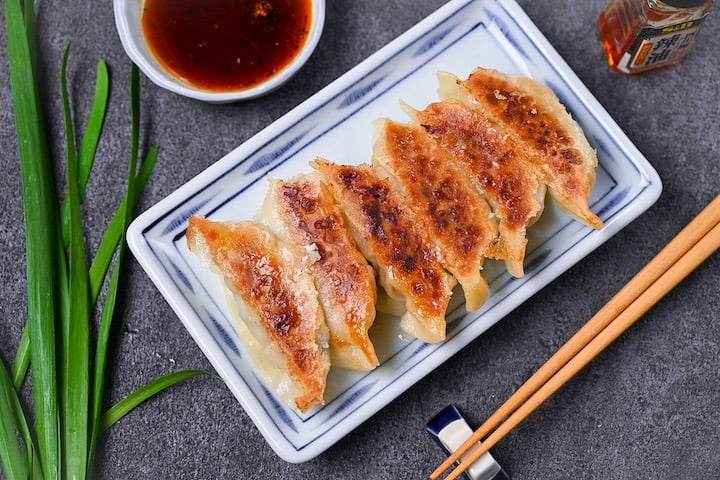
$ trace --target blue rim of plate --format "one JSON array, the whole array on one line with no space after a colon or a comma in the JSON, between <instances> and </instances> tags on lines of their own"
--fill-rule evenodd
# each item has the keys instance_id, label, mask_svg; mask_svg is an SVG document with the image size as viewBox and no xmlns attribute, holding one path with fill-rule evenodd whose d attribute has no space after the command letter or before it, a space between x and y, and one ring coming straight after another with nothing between
<instances>
[{"instance_id":1,"label":"blue rim of plate","mask_svg":"<svg viewBox=\"0 0 720 480\"><path fill-rule=\"evenodd\" d=\"M221 159L137 218L128 230L128 242L134 255L274 450L284 460L295 463L307 461L323 452L527 299L634 220L657 200L663 187L655 171L513 0L454 0ZM435 99L424 93L433 84L436 70L445 68L461 76L477 65L530 76L549 85L584 129L600 160L591 206L606 224L602 231L591 230L566 216L549 200L543 218L530 230L525 278L513 280L502 268L485 268L492 295L481 311L466 314L460 302L453 302L449 311L447 341L433 346L406 338L379 339L379 351L383 350L382 365L372 372L330 371L326 404L303 415L280 402L254 369L226 311L220 281L213 281L184 245L188 216L198 213L214 219L249 220L261 200L267 174L282 176L309 171L308 161L317 154L346 152L368 162L353 147L359 136L370 147L368 118L377 113L401 114L397 100L411 98L411 106ZM344 158L329 157L343 164Z\"/></svg>"}]
</instances>

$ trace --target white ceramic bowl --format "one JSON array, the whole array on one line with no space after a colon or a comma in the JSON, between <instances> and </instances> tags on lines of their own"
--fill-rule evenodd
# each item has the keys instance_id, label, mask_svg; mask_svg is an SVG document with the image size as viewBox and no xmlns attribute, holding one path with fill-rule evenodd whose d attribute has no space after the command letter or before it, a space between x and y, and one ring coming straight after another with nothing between
<instances>
[{"instance_id":1,"label":"white ceramic bowl","mask_svg":"<svg viewBox=\"0 0 720 480\"><path fill-rule=\"evenodd\" d=\"M325 0L312 0L312 22L309 35L302 50L293 61L277 74L269 78L258 85L249 89L226 92L212 92L196 88L167 71L155 57L147 43L143 31L141 16L143 8L144 0L114 0L114 12L116 25L121 42L130 59L156 84L175 93L204 101L215 103L225 103L254 98L267 94L280 86L295 74L308 59L314 50L319 40L324 26L325 8Z\"/></svg>"}]
</instances>

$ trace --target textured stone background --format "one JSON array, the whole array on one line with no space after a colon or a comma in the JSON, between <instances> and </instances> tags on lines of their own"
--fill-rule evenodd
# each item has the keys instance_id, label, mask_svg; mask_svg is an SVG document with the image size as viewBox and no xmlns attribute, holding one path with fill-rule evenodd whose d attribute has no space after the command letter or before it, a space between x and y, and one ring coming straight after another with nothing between
<instances>
[{"instance_id":1,"label":"textured stone background","mask_svg":"<svg viewBox=\"0 0 720 480\"><path fill-rule=\"evenodd\" d=\"M423 432L425 422L448 403L456 403L476 425L500 404L700 210L720 191L720 115L717 101L719 86L720 17L713 11L691 53L680 66L630 79L608 70L595 29L604 0L518 0L532 20L658 171L665 186L659 201L642 216L315 460L295 466L278 458L223 383L207 378L194 379L148 401L106 434L98 459L98 479L208 478L386 479L425 478L442 459L441 451ZM565 479L720 478L720 381L720 256L714 256L493 450L514 479L560 478ZM247 139L442 5L440 0L330 0L328 5L325 32L308 65L282 89L260 100L222 106L205 104L162 91L143 78L143 142L161 145L159 161L140 208L147 209ZM59 154L63 146L57 79L62 49L70 39L73 43L69 70L78 119L86 116L96 60L107 59L112 71L113 88L107 130L85 202L92 250L121 195L119 170L125 168L128 139L128 62L115 32L111 1L81 2L40 1L38 12L42 71L51 87L45 95L50 131ZM131 258L128 263L119 311L128 329L114 345L108 404L156 377L182 368L211 368L208 362L139 265ZM25 308L21 186L7 68L6 38L0 36L0 226L0 354L7 363L15 353Z\"/></svg>"}]
</instances>

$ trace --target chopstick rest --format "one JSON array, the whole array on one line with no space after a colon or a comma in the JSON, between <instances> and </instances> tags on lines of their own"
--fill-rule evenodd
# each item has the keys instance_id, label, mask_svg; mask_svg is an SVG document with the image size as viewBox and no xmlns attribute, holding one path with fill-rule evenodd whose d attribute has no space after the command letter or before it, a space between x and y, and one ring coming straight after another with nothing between
<instances>
[{"instance_id":1,"label":"chopstick rest","mask_svg":"<svg viewBox=\"0 0 720 480\"><path fill-rule=\"evenodd\" d=\"M433 417L426 425L426 430L448 455L455 451L472 435L473 431L455 405L450 404ZM475 461L464 473L464 479L469 480L510 480L509 476L491 454L487 452Z\"/></svg>"}]
</instances>

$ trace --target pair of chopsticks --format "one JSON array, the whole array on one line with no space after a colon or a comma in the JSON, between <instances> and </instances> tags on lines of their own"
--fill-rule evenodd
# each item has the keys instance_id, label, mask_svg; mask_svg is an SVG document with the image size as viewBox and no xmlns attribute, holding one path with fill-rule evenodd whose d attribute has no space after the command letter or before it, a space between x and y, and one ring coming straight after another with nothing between
<instances>
[{"instance_id":1,"label":"pair of chopsticks","mask_svg":"<svg viewBox=\"0 0 720 480\"><path fill-rule=\"evenodd\" d=\"M462 446L448 457L429 477L434 480L463 457L461 462L445 479L450 480L458 477L481 456L493 447L599 354L707 258L720 248L720 194L669 243L529 379L494 413L486 420ZM481 445L470 453L467 452L481 441Z\"/></svg>"}]
</instances>

